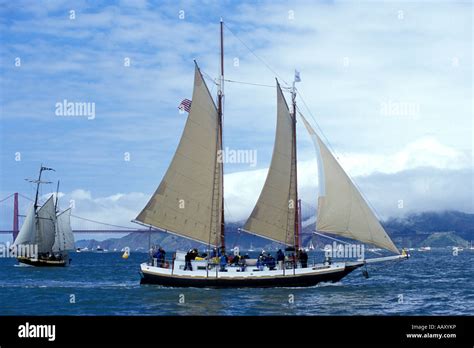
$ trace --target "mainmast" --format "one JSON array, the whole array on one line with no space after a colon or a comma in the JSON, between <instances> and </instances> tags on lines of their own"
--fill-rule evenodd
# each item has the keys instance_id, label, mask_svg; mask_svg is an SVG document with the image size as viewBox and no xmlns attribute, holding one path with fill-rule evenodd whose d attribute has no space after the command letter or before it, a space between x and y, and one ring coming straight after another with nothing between
<instances>
[{"instance_id":1,"label":"mainmast","mask_svg":"<svg viewBox=\"0 0 474 348\"><path fill-rule=\"evenodd\" d=\"M34 207L35 213L36 211L38 206L39 190L40 185L41 181L41 177L43 169L43 167L41 163L39 174L38 180L36 182L37 185L35 198Z\"/></svg>"},{"instance_id":2,"label":"mainmast","mask_svg":"<svg viewBox=\"0 0 474 348\"><path fill-rule=\"evenodd\" d=\"M222 153L223 145L223 132L222 128L223 112L224 81L224 55L223 32L223 20L221 17L220 24L220 72L218 94L218 118L219 136L218 147L220 152ZM221 220L220 233L221 247L223 254L225 251L225 232L224 209L224 182L223 163L221 163L222 172L221 175L221 183L222 187L221 194Z\"/></svg>"},{"instance_id":3,"label":"mainmast","mask_svg":"<svg viewBox=\"0 0 474 348\"><path fill-rule=\"evenodd\" d=\"M39 190L40 184L48 184L52 182L46 181L41 181L42 172L45 170L50 170L54 171L54 169L41 166L43 165L41 163L38 179L36 180L28 179L24 179L32 183L37 183L36 192L34 204L34 209L35 213L38 207L39 194Z\"/></svg>"},{"instance_id":4,"label":"mainmast","mask_svg":"<svg viewBox=\"0 0 474 348\"><path fill-rule=\"evenodd\" d=\"M295 193L295 197L296 201L294 203L295 210L294 225L294 242L295 252L298 252L300 245L300 208L301 204L298 198L297 172L297 150L296 127L296 115L297 111L296 106L296 92L295 83L300 81L299 77L299 73L295 72L295 77L293 82L291 91L292 101L292 107L293 111L292 115L293 147L293 157L292 155L294 170L292 173L294 176Z\"/></svg>"}]
</instances>

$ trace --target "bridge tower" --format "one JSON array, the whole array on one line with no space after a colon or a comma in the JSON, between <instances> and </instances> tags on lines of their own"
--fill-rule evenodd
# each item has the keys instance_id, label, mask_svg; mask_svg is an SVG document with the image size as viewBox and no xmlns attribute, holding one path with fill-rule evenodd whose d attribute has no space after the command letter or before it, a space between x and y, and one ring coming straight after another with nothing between
<instances>
[{"instance_id":1,"label":"bridge tower","mask_svg":"<svg viewBox=\"0 0 474 348\"><path fill-rule=\"evenodd\" d=\"M13 230L12 228L13 234L13 240L14 242L17 236L18 236L19 230L19 226L18 215L19 217L18 210L18 192L15 192L14 195L14 203L13 222Z\"/></svg>"}]
</instances>

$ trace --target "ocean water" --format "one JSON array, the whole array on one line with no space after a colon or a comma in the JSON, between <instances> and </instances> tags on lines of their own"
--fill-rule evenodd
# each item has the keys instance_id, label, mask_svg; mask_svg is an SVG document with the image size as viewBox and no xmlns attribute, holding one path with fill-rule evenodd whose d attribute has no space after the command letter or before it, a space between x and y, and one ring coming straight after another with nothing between
<instances>
[{"instance_id":1,"label":"ocean water","mask_svg":"<svg viewBox=\"0 0 474 348\"><path fill-rule=\"evenodd\" d=\"M409 261L389 262L368 266L369 279L364 278L360 268L339 282L332 284L322 284L309 288L241 289L224 289L166 288L150 285L140 285L139 264L148 258L144 253L132 253L127 260L122 259L120 253L72 253L72 266L65 268L48 268L18 267L15 259L0 259L0 315L233 315L437 315L474 315L474 251L464 251L455 256L447 249L424 252L413 251Z\"/></svg>"}]
</instances>

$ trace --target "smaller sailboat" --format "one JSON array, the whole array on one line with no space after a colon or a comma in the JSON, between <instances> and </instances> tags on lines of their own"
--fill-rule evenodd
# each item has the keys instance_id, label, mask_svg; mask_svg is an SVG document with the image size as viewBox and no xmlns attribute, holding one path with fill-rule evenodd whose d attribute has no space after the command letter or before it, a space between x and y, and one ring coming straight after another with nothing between
<instances>
[{"instance_id":1,"label":"smaller sailboat","mask_svg":"<svg viewBox=\"0 0 474 348\"><path fill-rule=\"evenodd\" d=\"M33 246L36 252L28 255L21 255L17 257L18 261L22 264L33 266L66 266L69 260L68 255L68 250L74 250L74 238L70 222L71 208L59 213L57 211L57 194L55 203L52 194L42 206L38 206L39 184L50 182L41 181L42 171L54 169L41 166L38 180L30 181L37 184L36 196L34 204L30 208L18 235L12 246L17 248Z\"/></svg>"},{"instance_id":2,"label":"smaller sailboat","mask_svg":"<svg viewBox=\"0 0 474 348\"><path fill-rule=\"evenodd\" d=\"M312 251L316 248L314 246L313 244L311 239L307 247L307 250Z\"/></svg>"},{"instance_id":3,"label":"smaller sailboat","mask_svg":"<svg viewBox=\"0 0 474 348\"><path fill-rule=\"evenodd\" d=\"M431 247L429 246L425 246L427 247L421 247L417 250L420 251L424 252L427 251L431 251Z\"/></svg>"}]
</instances>

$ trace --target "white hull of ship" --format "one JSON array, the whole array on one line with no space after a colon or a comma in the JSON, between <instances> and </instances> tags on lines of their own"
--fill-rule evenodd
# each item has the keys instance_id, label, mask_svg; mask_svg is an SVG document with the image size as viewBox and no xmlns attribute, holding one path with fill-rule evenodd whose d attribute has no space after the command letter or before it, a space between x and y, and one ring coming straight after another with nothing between
<instances>
[{"instance_id":1,"label":"white hull of ship","mask_svg":"<svg viewBox=\"0 0 474 348\"><path fill-rule=\"evenodd\" d=\"M270 270L266 267L262 270L256 267L249 266L243 271L241 267L227 267L225 271L221 271L217 268L210 269L206 261L193 262L193 270L184 270L184 262L178 261L166 268L146 263L141 263L141 284L153 284L172 287L190 287L221 288L232 287L236 288L255 287L302 287L313 286L323 282L337 282L356 269L367 264L408 258L404 255L393 256L347 262L335 262L329 265L319 264L305 268L294 268Z\"/></svg>"}]
</instances>

